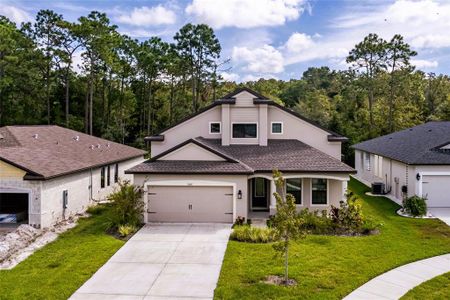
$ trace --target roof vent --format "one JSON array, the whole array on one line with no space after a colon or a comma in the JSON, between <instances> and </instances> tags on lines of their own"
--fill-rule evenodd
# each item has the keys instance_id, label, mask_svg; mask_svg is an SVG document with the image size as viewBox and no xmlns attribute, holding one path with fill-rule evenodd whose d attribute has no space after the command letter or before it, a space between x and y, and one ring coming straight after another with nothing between
<instances>
[{"instance_id":1,"label":"roof vent","mask_svg":"<svg viewBox=\"0 0 450 300\"><path fill-rule=\"evenodd\" d=\"M98 143L96 147L99 148L100 148L101 145L99 144Z\"/></svg>"},{"instance_id":2,"label":"roof vent","mask_svg":"<svg viewBox=\"0 0 450 300\"><path fill-rule=\"evenodd\" d=\"M78 135L72 138L76 141L79 141L79 136Z\"/></svg>"},{"instance_id":3,"label":"roof vent","mask_svg":"<svg viewBox=\"0 0 450 300\"><path fill-rule=\"evenodd\" d=\"M110 143L109 142L106 144L107 148L111 147L110 146Z\"/></svg>"},{"instance_id":4,"label":"roof vent","mask_svg":"<svg viewBox=\"0 0 450 300\"><path fill-rule=\"evenodd\" d=\"M35 139L38 139L38 134L37 133L33 135L34 140Z\"/></svg>"},{"instance_id":5,"label":"roof vent","mask_svg":"<svg viewBox=\"0 0 450 300\"><path fill-rule=\"evenodd\" d=\"M95 147L96 146L92 145L91 144L90 149L94 149Z\"/></svg>"},{"instance_id":6,"label":"roof vent","mask_svg":"<svg viewBox=\"0 0 450 300\"><path fill-rule=\"evenodd\" d=\"M0 132L0 139L4 139L4 137Z\"/></svg>"}]
</instances>

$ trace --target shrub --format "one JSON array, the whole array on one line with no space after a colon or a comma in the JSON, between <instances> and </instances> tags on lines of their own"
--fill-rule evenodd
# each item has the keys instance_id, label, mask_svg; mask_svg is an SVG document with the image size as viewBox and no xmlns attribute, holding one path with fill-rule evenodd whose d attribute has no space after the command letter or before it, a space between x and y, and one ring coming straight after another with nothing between
<instances>
[{"instance_id":1,"label":"shrub","mask_svg":"<svg viewBox=\"0 0 450 300\"><path fill-rule=\"evenodd\" d=\"M382 224L370 218L365 218L359 230L360 233L365 235L373 233L380 229L380 228L382 225Z\"/></svg>"},{"instance_id":2,"label":"shrub","mask_svg":"<svg viewBox=\"0 0 450 300\"><path fill-rule=\"evenodd\" d=\"M241 226L245 224L245 217L238 216L235 221L233 225L233 229L236 226Z\"/></svg>"},{"instance_id":3,"label":"shrub","mask_svg":"<svg viewBox=\"0 0 450 300\"><path fill-rule=\"evenodd\" d=\"M422 216L426 215L427 209L426 198L421 197L417 196L413 196L406 199L403 204L404 207L403 207L405 211L413 216Z\"/></svg>"},{"instance_id":4,"label":"shrub","mask_svg":"<svg viewBox=\"0 0 450 300\"><path fill-rule=\"evenodd\" d=\"M119 233L121 237L125 237L131 234L132 234L137 231L137 227L132 225L119 225L118 229L118 233Z\"/></svg>"},{"instance_id":5,"label":"shrub","mask_svg":"<svg viewBox=\"0 0 450 300\"><path fill-rule=\"evenodd\" d=\"M92 215L99 215L105 211L107 206L100 204L97 205L88 207L89 208L85 211L89 214Z\"/></svg>"},{"instance_id":6,"label":"shrub","mask_svg":"<svg viewBox=\"0 0 450 300\"><path fill-rule=\"evenodd\" d=\"M252 227L248 225L242 225L238 226L235 226L230 236L230 239L243 242L256 243L266 243L274 241L274 237L275 238L273 229L269 228L264 228Z\"/></svg>"},{"instance_id":7,"label":"shrub","mask_svg":"<svg viewBox=\"0 0 450 300\"><path fill-rule=\"evenodd\" d=\"M330 212L330 216L333 223L337 230L344 231L359 231L364 222L364 219L362 213L361 206L358 202L357 196L349 194L348 197L347 202L343 201L340 202L340 206L339 208L332 206Z\"/></svg>"},{"instance_id":8,"label":"shrub","mask_svg":"<svg viewBox=\"0 0 450 300\"><path fill-rule=\"evenodd\" d=\"M120 181L119 184L119 189L113 193L108 197L108 200L111 201L111 208L109 218L111 228L117 228L121 225L137 226L141 224L141 218L143 211L144 204L141 197L143 192L141 188L133 185L128 181Z\"/></svg>"},{"instance_id":9,"label":"shrub","mask_svg":"<svg viewBox=\"0 0 450 300\"><path fill-rule=\"evenodd\" d=\"M301 229L311 233L318 234L330 234L333 230L333 226L330 218L328 218L326 210L320 211L320 215L318 210L311 212L306 208L300 211L299 216L302 220L301 225Z\"/></svg>"}]
</instances>

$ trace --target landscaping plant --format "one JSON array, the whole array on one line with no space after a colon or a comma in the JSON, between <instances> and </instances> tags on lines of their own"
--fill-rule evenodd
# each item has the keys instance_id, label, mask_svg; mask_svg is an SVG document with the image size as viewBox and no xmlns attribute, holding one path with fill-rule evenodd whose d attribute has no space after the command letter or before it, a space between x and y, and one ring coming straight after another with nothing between
<instances>
[{"instance_id":1,"label":"landscaping plant","mask_svg":"<svg viewBox=\"0 0 450 300\"><path fill-rule=\"evenodd\" d=\"M409 214L416 217L426 215L427 210L426 199L427 198L417 196L413 196L406 199L403 204L403 209Z\"/></svg>"},{"instance_id":2,"label":"landscaping plant","mask_svg":"<svg viewBox=\"0 0 450 300\"><path fill-rule=\"evenodd\" d=\"M128 224L126 225L119 225L118 229L118 233L119 233L121 237L126 237L131 234L132 234L137 231L137 227L132 225L128 225Z\"/></svg>"},{"instance_id":3,"label":"landscaping plant","mask_svg":"<svg viewBox=\"0 0 450 300\"><path fill-rule=\"evenodd\" d=\"M292 241L297 240L305 236L302 230L302 220L296 210L295 199L293 195L285 193L285 180L282 175L278 170L273 170L273 178L280 193L275 192L274 195L276 199L276 213L271 220L271 225L274 231L276 243L272 247L284 257L284 284L287 285L290 283L288 275L289 255L289 247Z\"/></svg>"},{"instance_id":4,"label":"landscaping plant","mask_svg":"<svg viewBox=\"0 0 450 300\"><path fill-rule=\"evenodd\" d=\"M143 191L142 188L131 184L129 181L120 181L118 190L111 194L108 199L111 203L111 208L109 216L110 226L111 228L118 229L120 225L125 225L137 227L141 224L141 217L143 213L144 204L142 200L142 195Z\"/></svg>"},{"instance_id":5,"label":"landscaping plant","mask_svg":"<svg viewBox=\"0 0 450 300\"><path fill-rule=\"evenodd\" d=\"M230 236L230 239L243 242L256 243L263 243L274 242L275 238L274 230L270 228L263 228L253 227L249 225L238 225L233 227L233 231Z\"/></svg>"}]
</instances>

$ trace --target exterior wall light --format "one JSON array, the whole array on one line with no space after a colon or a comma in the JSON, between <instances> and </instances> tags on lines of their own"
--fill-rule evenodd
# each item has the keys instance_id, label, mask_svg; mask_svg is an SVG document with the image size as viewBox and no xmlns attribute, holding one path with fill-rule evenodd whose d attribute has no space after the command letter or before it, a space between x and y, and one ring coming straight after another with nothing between
<instances>
[{"instance_id":1,"label":"exterior wall light","mask_svg":"<svg viewBox=\"0 0 450 300\"><path fill-rule=\"evenodd\" d=\"M417 181L420 181L421 177L420 173L417 173L416 176Z\"/></svg>"},{"instance_id":2,"label":"exterior wall light","mask_svg":"<svg viewBox=\"0 0 450 300\"><path fill-rule=\"evenodd\" d=\"M242 199L242 192L240 189L237 194L237 198L240 199Z\"/></svg>"}]
</instances>

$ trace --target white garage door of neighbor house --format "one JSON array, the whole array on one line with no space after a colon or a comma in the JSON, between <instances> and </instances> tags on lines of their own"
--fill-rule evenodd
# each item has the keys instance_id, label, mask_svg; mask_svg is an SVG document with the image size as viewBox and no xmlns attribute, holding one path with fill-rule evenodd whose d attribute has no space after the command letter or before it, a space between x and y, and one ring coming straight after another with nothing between
<instances>
[{"instance_id":1,"label":"white garage door of neighbor house","mask_svg":"<svg viewBox=\"0 0 450 300\"><path fill-rule=\"evenodd\" d=\"M427 197L427 207L450 207L450 176L446 175L444 176L432 175L434 176L424 176L422 183L422 192L423 196Z\"/></svg>"},{"instance_id":2,"label":"white garage door of neighbor house","mask_svg":"<svg viewBox=\"0 0 450 300\"><path fill-rule=\"evenodd\" d=\"M148 220L151 222L202 222L233 223L233 188L229 186L150 186L148 190Z\"/></svg>"}]
</instances>

